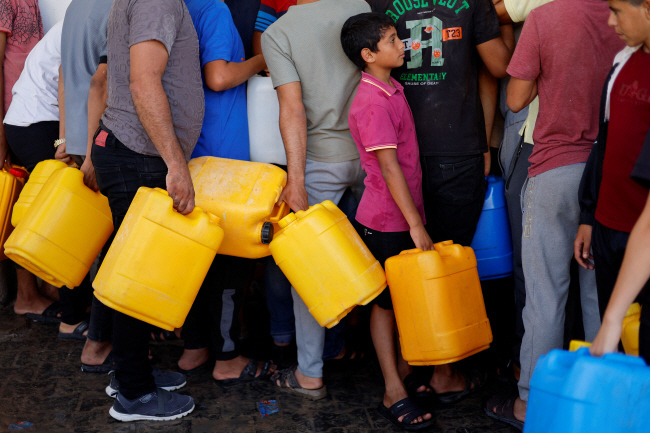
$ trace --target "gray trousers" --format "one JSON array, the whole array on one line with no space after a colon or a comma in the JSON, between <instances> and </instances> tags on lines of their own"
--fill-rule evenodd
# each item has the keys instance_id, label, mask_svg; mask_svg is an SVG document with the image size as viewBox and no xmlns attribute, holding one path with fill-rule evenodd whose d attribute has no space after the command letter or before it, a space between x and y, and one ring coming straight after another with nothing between
<instances>
[{"instance_id":1,"label":"gray trousers","mask_svg":"<svg viewBox=\"0 0 650 433\"><path fill-rule=\"evenodd\" d=\"M523 204L522 260L526 290L526 302L523 310L524 334L520 353L521 373L519 384L519 397L527 402L529 391L529 382L538 358L553 349L563 347L565 309L570 281L570 265L573 254L573 243L578 229L580 212L577 191L585 165L581 163L556 168L526 180ZM579 277L584 330L588 342L594 338L600 325L600 319L594 271L579 268Z\"/></svg>"},{"instance_id":2,"label":"gray trousers","mask_svg":"<svg viewBox=\"0 0 650 433\"><path fill-rule=\"evenodd\" d=\"M320 203L326 199L338 204L346 189L355 187L363 176L359 159L351 161L336 163L317 162L307 159L305 173L305 185L310 206ZM291 288L295 320L298 369L304 376L318 378L322 377L323 362L322 358L325 338L325 328L321 327L311 314L303 301L293 287Z\"/></svg>"}]
</instances>

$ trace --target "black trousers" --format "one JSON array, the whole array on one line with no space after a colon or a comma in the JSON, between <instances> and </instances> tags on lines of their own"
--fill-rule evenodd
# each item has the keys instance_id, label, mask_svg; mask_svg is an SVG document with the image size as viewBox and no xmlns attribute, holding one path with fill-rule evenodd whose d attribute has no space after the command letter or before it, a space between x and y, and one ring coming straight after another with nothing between
<instances>
[{"instance_id":1,"label":"black trousers","mask_svg":"<svg viewBox=\"0 0 650 433\"><path fill-rule=\"evenodd\" d=\"M393 232L381 232L366 227L356 221L354 225L361 238L375 258L377 259L383 268L385 268L385 263L387 259L393 256L399 255L402 251L415 248L414 244L409 231ZM386 287L371 303L376 304L381 308L385 310L393 310L392 300L389 287Z\"/></svg>"},{"instance_id":2,"label":"black trousers","mask_svg":"<svg viewBox=\"0 0 650 433\"><path fill-rule=\"evenodd\" d=\"M17 126L5 124L5 132L8 144L10 148L12 163L22 166L31 172L39 162L54 158L56 150L53 145L54 141L59 137L59 121L44 121L25 126ZM61 319L63 323L71 325L81 322L86 316L86 309L90 304L92 288L87 274L81 284L73 290L63 287L58 290L61 308ZM16 268L22 268L18 264Z\"/></svg>"},{"instance_id":3,"label":"black trousers","mask_svg":"<svg viewBox=\"0 0 650 433\"><path fill-rule=\"evenodd\" d=\"M102 125L101 130L108 132L104 146L93 144L91 157L95 169L96 177L101 193L107 196L112 214L114 226L113 236L107 243L102 254L103 258L120 226L129 207L139 187L144 186L152 188L156 187L166 189L167 168L162 158L155 156L142 155L129 149ZM156 389L148 356L148 342L151 325L116 311L113 311L112 318L113 355L116 367L116 377L120 384L120 392L128 399L137 398Z\"/></svg>"},{"instance_id":4,"label":"black trousers","mask_svg":"<svg viewBox=\"0 0 650 433\"><path fill-rule=\"evenodd\" d=\"M484 174L484 159L482 154L475 156L449 157L432 157L422 156L421 160L423 179L423 193L427 230L433 242L452 240L458 244L469 246L473 238L482 209L487 185Z\"/></svg>"},{"instance_id":5,"label":"black trousers","mask_svg":"<svg viewBox=\"0 0 650 433\"><path fill-rule=\"evenodd\" d=\"M596 221L592 231L592 248L594 259L600 313L602 319L614 287L623 259L628 240L630 234L609 228ZM642 305L641 321L639 341L640 356L650 365L650 281L647 281L636 301Z\"/></svg>"},{"instance_id":6,"label":"black trousers","mask_svg":"<svg viewBox=\"0 0 650 433\"><path fill-rule=\"evenodd\" d=\"M210 348L216 360L228 360L233 359L239 355L239 337L240 331L239 314L243 292L252 274L253 261L249 259L222 255L217 255L214 260L192 306L187 318L183 326L182 334L186 349Z\"/></svg>"},{"instance_id":7,"label":"black trousers","mask_svg":"<svg viewBox=\"0 0 650 433\"><path fill-rule=\"evenodd\" d=\"M56 151L53 145L55 140L59 137L59 121L45 121L32 124L28 126L17 126L5 124L5 132L8 144L10 148L13 162L25 167L30 173L38 163L44 160L53 159Z\"/></svg>"}]
</instances>

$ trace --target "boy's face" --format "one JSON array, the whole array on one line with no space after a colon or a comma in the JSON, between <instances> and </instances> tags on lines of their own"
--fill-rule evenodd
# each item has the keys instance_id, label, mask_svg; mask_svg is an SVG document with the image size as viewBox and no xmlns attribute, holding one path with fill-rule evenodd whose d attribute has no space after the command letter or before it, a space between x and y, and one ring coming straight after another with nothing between
<instances>
[{"instance_id":1,"label":"boy's face","mask_svg":"<svg viewBox=\"0 0 650 433\"><path fill-rule=\"evenodd\" d=\"M385 30L380 41L377 43L377 51L373 53L375 58L375 65L391 69L402 66L404 62L404 52L405 46L401 40L397 37L396 28L392 26Z\"/></svg>"},{"instance_id":2,"label":"boy's face","mask_svg":"<svg viewBox=\"0 0 650 433\"><path fill-rule=\"evenodd\" d=\"M636 46L645 42L650 36L650 16L648 13L649 0L647 0L638 7L631 4L624 0L608 0L610 11L608 25L614 28L619 37L629 46Z\"/></svg>"}]
</instances>

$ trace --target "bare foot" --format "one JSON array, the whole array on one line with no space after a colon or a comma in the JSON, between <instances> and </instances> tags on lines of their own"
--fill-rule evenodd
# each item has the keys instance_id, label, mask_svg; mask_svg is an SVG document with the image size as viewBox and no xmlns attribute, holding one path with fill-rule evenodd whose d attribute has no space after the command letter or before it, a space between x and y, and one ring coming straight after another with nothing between
<instances>
[{"instance_id":1,"label":"bare foot","mask_svg":"<svg viewBox=\"0 0 650 433\"><path fill-rule=\"evenodd\" d=\"M406 390L402 386L402 389L397 389L390 391L386 389L383 399L383 404L386 408L390 408L396 403L408 397ZM432 418L432 414L430 412L426 412L421 416L419 416L412 420L410 424L416 424L424 422L429 420ZM398 420L400 423L408 413L399 417Z\"/></svg>"},{"instance_id":2,"label":"bare foot","mask_svg":"<svg viewBox=\"0 0 650 433\"><path fill-rule=\"evenodd\" d=\"M440 365L435 368L434 373L431 379L430 384L434 391L438 394L449 392L456 392L465 390L467 384L464 376L455 368L450 365ZM470 386L474 386L471 383Z\"/></svg>"},{"instance_id":3,"label":"bare foot","mask_svg":"<svg viewBox=\"0 0 650 433\"><path fill-rule=\"evenodd\" d=\"M319 389L323 387L323 382L322 377L317 378L311 377L306 376L301 373L297 367L295 373L296 380L298 381L299 386L305 389ZM281 386L279 378L276 382L276 386ZM288 384L285 384L285 387L288 387Z\"/></svg>"},{"instance_id":4,"label":"bare foot","mask_svg":"<svg viewBox=\"0 0 650 433\"><path fill-rule=\"evenodd\" d=\"M192 370L202 365L208 361L209 355L209 350L206 348L199 349L185 349L177 364L181 370Z\"/></svg>"},{"instance_id":5,"label":"bare foot","mask_svg":"<svg viewBox=\"0 0 650 433\"><path fill-rule=\"evenodd\" d=\"M87 339L83 348L81 356L81 362L84 364L94 366L103 364L106 358L112 349L112 345L109 341L103 342L98 342Z\"/></svg>"},{"instance_id":6,"label":"bare foot","mask_svg":"<svg viewBox=\"0 0 650 433\"><path fill-rule=\"evenodd\" d=\"M80 322L76 324L71 325L61 322L59 325L59 333L61 333L68 334L73 332L82 322ZM88 330L87 330L83 332L83 336L87 336Z\"/></svg>"},{"instance_id":7,"label":"bare foot","mask_svg":"<svg viewBox=\"0 0 650 433\"><path fill-rule=\"evenodd\" d=\"M27 313L42 314L44 310L52 304L52 300L40 294L37 287L35 277L30 273L24 269L16 269L17 281L17 295L14 307L14 312L19 315L23 315Z\"/></svg>"},{"instance_id":8,"label":"bare foot","mask_svg":"<svg viewBox=\"0 0 650 433\"><path fill-rule=\"evenodd\" d=\"M226 361L220 360L216 361L212 375L214 379L219 380L235 379L239 378L251 359L241 356ZM259 361L257 366L257 370L255 376L256 378L262 374L265 362ZM275 365L272 365L266 373L269 376L275 372Z\"/></svg>"}]
</instances>

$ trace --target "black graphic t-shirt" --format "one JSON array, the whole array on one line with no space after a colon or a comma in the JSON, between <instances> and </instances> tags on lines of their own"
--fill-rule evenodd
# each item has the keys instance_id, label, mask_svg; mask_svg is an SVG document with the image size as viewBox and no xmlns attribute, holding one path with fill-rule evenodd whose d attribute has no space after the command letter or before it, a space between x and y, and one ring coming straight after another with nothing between
<instances>
[{"instance_id":1,"label":"black graphic t-shirt","mask_svg":"<svg viewBox=\"0 0 650 433\"><path fill-rule=\"evenodd\" d=\"M475 155L487 151L484 117L478 93L478 74L479 58L475 46L501 36L498 19L491 0L367 0L373 11L385 13L393 19L399 36L407 46L404 66L393 70L393 75L404 87L404 92L414 115L421 156L454 156Z\"/></svg>"}]
</instances>

